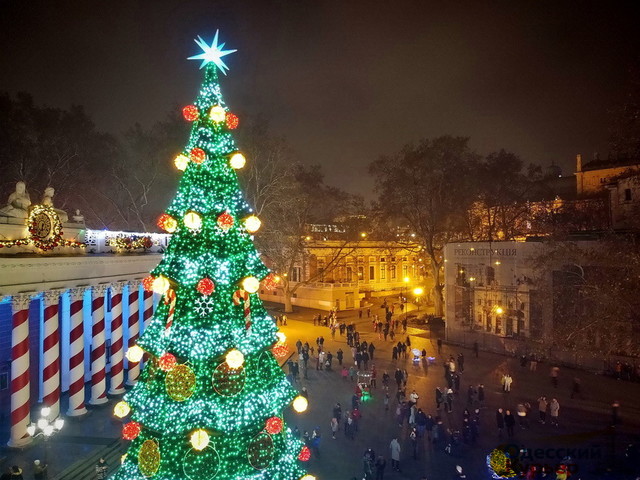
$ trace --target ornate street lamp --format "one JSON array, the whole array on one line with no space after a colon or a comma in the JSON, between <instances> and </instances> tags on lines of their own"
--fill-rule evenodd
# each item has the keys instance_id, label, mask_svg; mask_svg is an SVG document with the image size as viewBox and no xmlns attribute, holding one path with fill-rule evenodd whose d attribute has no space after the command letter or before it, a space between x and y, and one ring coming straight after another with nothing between
<instances>
[{"instance_id":1,"label":"ornate street lamp","mask_svg":"<svg viewBox=\"0 0 640 480\"><path fill-rule=\"evenodd\" d=\"M64 425L64 419L60 417L55 418L53 421L48 420L51 413L51 408L46 406L41 409L40 417L36 423L31 423L27 428L28 435L35 439L39 436L42 436L44 440L44 465L47 465L48 453L48 441L50 437L61 430Z\"/></svg>"}]
</instances>

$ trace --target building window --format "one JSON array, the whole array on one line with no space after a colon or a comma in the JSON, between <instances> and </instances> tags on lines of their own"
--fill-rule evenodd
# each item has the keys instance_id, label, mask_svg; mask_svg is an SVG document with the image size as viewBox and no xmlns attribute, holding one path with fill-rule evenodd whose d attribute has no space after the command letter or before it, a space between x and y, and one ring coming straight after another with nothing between
<instances>
[{"instance_id":1,"label":"building window","mask_svg":"<svg viewBox=\"0 0 640 480\"><path fill-rule=\"evenodd\" d=\"M624 201L628 202L632 201L632 193L631 189L627 188L624 192Z\"/></svg>"},{"instance_id":2,"label":"building window","mask_svg":"<svg viewBox=\"0 0 640 480\"><path fill-rule=\"evenodd\" d=\"M480 306L482 305L482 299L478 298L480 299L477 299L477 305Z\"/></svg>"},{"instance_id":3,"label":"building window","mask_svg":"<svg viewBox=\"0 0 640 480\"><path fill-rule=\"evenodd\" d=\"M370 281L374 281L375 279L375 268L372 264L369 268L369 279Z\"/></svg>"},{"instance_id":4,"label":"building window","mask_svg":"<svg viewBox=\"0 0 640 480\"><path fill-rule=\"evenodd\" d=\"M360 256L358 257L357 258L357 262L359 263L363 263L364 261L364 257Z\"/></svg>"},{"instance_id":5,"label":"building window","mask_svg":"<svg viewBox=\"0 0 640 480\"><path fill-rule=\"evenodd\" d=\"M402 274L403 278L408 276L409 270L409 265L405 264L403 264L402 267Z\"/></svg>"},{"instance_id":6,"label":"building window","mask_svg":"<svg viewBox=\"0 0 640 480\"><path fill-rule=\"evenodd\" d=\"M380 259L380 279L382 280L386 280L386 260L384 257Z\"/></svg>"},{"instance_id":7,"label":"building window","mask_svg":"<svg viewBox=\"0 0 640 480\"><path fill-rule=\"evenodd\" d=\"M348 266L346 269L346 281L348 282L352 282L353 280L353 271L352 267Z\"/></svg>"},{"instance_id":8,"label":"building window","mask_svg":"<svg viewBox=\"0 0 640 480\"><path fill-rule=\"evenodd\" d=\"M302 280L302 268L299 266L295 266L292 268L291 275L291 281L296 282L301 282Z\"/></svg>"},{"instance_id":9,"label":"building window","mask_svg":"<svg viewBox=\"0 0 640 480\"><path fill-rule=\"evenodd\" d=\"M391 265L390 268L390 278L393 280L397 279L396 278L396 267L395 265Z\"/></svg>"},{"instance_id":10,"label":"building window","mask_svg":"<svg viewBox=\"0 0 640 480\"><path fill-rule=\"evenodd\" d=\"M358 266L358 276L359 280L364 280L364 267L362 266Z\"/></svg>"}]
</instances>

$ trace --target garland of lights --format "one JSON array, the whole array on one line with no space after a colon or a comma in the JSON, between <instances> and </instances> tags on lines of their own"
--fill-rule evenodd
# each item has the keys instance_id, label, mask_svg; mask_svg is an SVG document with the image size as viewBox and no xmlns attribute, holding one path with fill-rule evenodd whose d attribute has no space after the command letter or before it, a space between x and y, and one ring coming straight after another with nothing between
<instances>
[{"instance_id":1,"label":"garland of lights","mask_svg":"<svg viewBox=\"0 0 640 480\"><path fill-rule=\"evenodd\" d=\"M509 455L504 451L496 447L487 457L487 466L493 480L500 480L512 478L516 476L516 472L511 467Z\"/></svg>"},{"instance_id":2,"label":"garland of lights","mask_svg":"<svg viewBox=\"0 0 640 480\"><path fill-rule=\"evenodd\" d=\"M203 61L205 79L196 101L182 109L183 119L192 123L189 141L172 160L181 177L176 196L158 219L157 226L172 235L161 262L142 282L144 289L164 296L144 333L127 352L127 359L134 363L147 359L139 381L114 408L114 415L127 420L122 435L132 443L114 480L140 480L151 477L160 480L262 480L267 477L282 480L314 480L313 475L306 475L300 463L309 460L310 452L285 424L281 410L291 404L297 413L305 412L308 402L293 389L273 354L284 355L288 346L257 295L262 280L266 288L274 288L278 280L264 265L252 242L262 223L241 196L236 170L245 166L246 159L237 148L230 132L238 126L239 118L228 110L223 100L216 68L227 68L220 58L230 52L217 43L217 34L211 47L201 39L196 40L205 53L192 58Z\"/></svg>"},{"instance_id":3,"label":"garland of lights","mask_svg":"<svg viewBox=\"0 0 640 480\"><path fill-rule=\"evenodd\" d=\"M87 244L80 242L62 238L63 232L62 223L54 209L50 206L44 205L36 205L31 208L27 221L27 227L29 234L28 238L9 240L0 240L0 248L10 248L14 246L24 246L32 244L37 248L44 251L48 251L58 247L84 248Z\"/></svg>"},{"instance_id":4,"label":"garland of lights","mask_svg":"<svg viewBox=\"0 0 640 480\"><path fill-rule=\"evenodd\" d=\"M153 246L153 242L150 236L130 235L119 235L118 237L109 239L107 242L108 246L112 246L118 249L124 250L147 249L151 248Z\"/></svg>"}]
</instances>

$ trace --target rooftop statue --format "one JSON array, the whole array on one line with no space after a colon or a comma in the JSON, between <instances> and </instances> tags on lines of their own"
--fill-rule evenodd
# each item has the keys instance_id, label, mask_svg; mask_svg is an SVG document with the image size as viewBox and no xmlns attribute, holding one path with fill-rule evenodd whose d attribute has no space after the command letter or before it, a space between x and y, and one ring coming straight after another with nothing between
<instances>
[{"instance_id":1,"label":"rooftop statue","mask_svg":"<svg viewBox=\"0 0 640 480\"><path fill-rule=\"evenodd\" d=\"M51 207L55 211L59 218L62 223L68 222L68 215L64 210L56 209L53 205L53 198L55 191L53 187L47 187L44 191L42 202L42 204Z\"/></svg>"},{"instance_id":2,"label":"rooftop statue","mask_svg":"<svg viewBox=\"0 0 640 480\"><path fill-rule=\"evenodd\" d=\"M31 204L30 197L26 190L26 184L21 181L17 182L15 191L9 196L6 207L0 208L0 216L14 217L19 218L27 218L28 214L28 210Z\"/></svg>"}]
</instances>

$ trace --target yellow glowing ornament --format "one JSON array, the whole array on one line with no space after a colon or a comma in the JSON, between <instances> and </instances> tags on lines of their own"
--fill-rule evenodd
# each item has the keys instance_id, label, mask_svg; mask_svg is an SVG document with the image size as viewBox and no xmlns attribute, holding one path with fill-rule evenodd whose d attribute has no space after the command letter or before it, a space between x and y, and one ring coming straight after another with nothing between
<instances>
[{"instance_id":1,"label":"yellow glowing ornament","mask_svg":"<svg viewBox=\"0 0 640 480\"><path fill-rule=\"evenodd\" d=\"M254 233L259 230L259 229L261 225L261 221L257 216L253 215L251 215L245 219L245 226L246 230L250 233Z\"/></svg>"},{"instance_id":2,"label":"yellow glowing ornament","mask_svg":"<svg viewBox=\"0 0 640 480\"><path fill-rule=\"evenodd\" d=\"M259 288L260 284L259 280L255 277L251 276L245 278L242 283L242 286L245 291L251 294L257 292Z\"/></svg>"},{"instance_id":3,"label":"yellow glowing ornament","mask_svg":"<svg viewBox=\"0 0 640 480\"><path fill-rule=\"evenodd\" d=\"M134 345L128 349L125 355L127 359L131 362L136 363L140 362L142 359L144 354L144 350L140 347L138 345Z\"/></svg>"},{"instance_id":4,"label":"yellow glowing ornament","mask_svg":"<svg viewBox=\"0 0 640 480\"><path fill-rule=\"evenodd\" d=\"M230 368L235 369L240 368L244 363L244 355L238 349L234 349L230 351L226 354L225 361Z\"/></svg>"},{"instance_id":5,"label":"yellow glowing ornament","mask_svg":"<svg viewBox=\"0 0 640 480\"><path fill-rule=\"evenodd\" d=\"M160 275L153 280L152 286L152 290L156 293L160 294L164 294L170 287L170 283L168 278L162 275Z\"/></svg>"},{"instance_id":6,"label":"yellow glowing ornament","mask_svg":"<svg viewBox=\"0 0 640 480\"><path fill-rule=\"evenodd\" d=\"M210 110L209 116L212 121L215 122L224 122L226 119L226 112L224 108L219 105L214 105Z\"/></svg>"},{"instance_id":7,"label":"yellow glowing ornament","mask_svg":"<svg viewBox=\"0 0 640 480\"><path fill-rule=\"evenodd\" d=\"M174 163L177 169L181 171L187 170L186 169L190 161L189 157L185 156L184 154L180 154L174 159Z\"/></svg>"},{"instance_id":8,"label":"yellow glowing ornament","mask_svg":"<svg viewBox=\"0 0 640 480\"><path fill-rule=\"evenodd\" d=\"M316 477L310 474L307 474L300 478L300 480L316 480Z\"/></svg>"},{"instance_id":9,"label":"yellow glowing ornament","mask_svg":"<svg viewBox=\"0 0 640 480\"><path fill-rule=\"evenodd\" d=\"M198 429L192 433L190 438L190 442L193 448L199 451L201 451L208 446L209 442L210 442L210 438L206 431L201 429Z\"/></svg>"},{"instance_id":10,"label":"yellow glowing ornament","mask_svg":"<svg viewBox=\"0 0 640 480\"><path fill-rule=\"evenodd\" d=\"M119 401L114 407L114 415L119 418L123 418L129 414L131 410L129 405L128 403L124 401Z\"/></svg>"},{"instance_id":11,"label":"yellow glowing ornament","mask_svg":"<svg viewBox=\"0 0 640 480\"><path fill-rule=\"evenodd\" d=\"M276 335L278 339L279 342L284 343L286 340L286 335L282 332L277 332Z\"/></svg>"},{"instance_id":12,"label":"yellow glowing ornament","mask_svg":"<svg viewBox=\"0 0 640 480\"><path fill-rule=\"evenodd\" d=\"M308 406L308 401L305 397L300 395L295 398L293 402L293 407L296 412L301 413L307 410Z\"/></svg>"},{"instance_id":13,"label":"yellow glowing ornament","mask_svg":"<svg viewBox=\"0 0 640 480\"><path fill-rule=\"evenodd\" d=\"M124 453L126 454L123 454L120 458L121 464L124 464L125 461L128 455L128 454Z\"/></svg>"},{"instance_id":14,"label":"yellow glowing ornament","mask_svg":"<svg viewBox=\"0 0 640 480\"><path fill-rule=\"evenodd\" d=\"M230 166L234 169L240 169L244 167L246 163L246 159L242 153L236 152L238 153L233 154L230 159Z\"/></svg>"},{"instance_id":15,"label":"yellow glowing ornament","mask_svg":"<svg viewBox=\"0 0 640 480\"><path fill-rule=\"evenodd\" d=\"M202 219L198 213L194 212L188 212L184 217L184 223L189 229L194 230L199 230L202 226Z\"/></svg>"}]
</instances>

